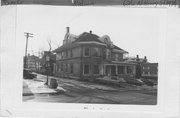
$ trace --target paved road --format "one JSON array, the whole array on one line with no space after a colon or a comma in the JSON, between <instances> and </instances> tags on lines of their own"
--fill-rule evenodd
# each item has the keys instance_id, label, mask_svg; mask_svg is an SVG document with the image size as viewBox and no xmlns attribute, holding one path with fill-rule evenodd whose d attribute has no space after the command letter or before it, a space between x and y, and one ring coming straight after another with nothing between
<instances>
[{"instance_id":1,"label":"paved road","mask_svg":"<svg viewBox=\"0 0 180 118\"><path fill-rule=\"evenodd\" d=\"M41 94L39 93L32 96L23 96L23 100L26 101L45 102L50 102L69 103L90 103L109 104L132 104L151 105L155 105L157 102L157 89L145 87L145 88L142 87L128 86L124 88L99 84L90 82L84 82L71 79L63 78L55 78L58 79L58 85L66 91L64 92ZM45 82L46 78L46 76L38 74L37 79Z\"/></svg>"}]
</instances>

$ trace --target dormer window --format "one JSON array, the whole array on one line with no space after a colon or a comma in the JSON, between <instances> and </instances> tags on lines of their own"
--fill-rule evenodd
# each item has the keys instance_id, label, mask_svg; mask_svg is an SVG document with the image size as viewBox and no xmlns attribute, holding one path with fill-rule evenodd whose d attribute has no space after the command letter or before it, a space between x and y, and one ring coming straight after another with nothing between
<instances>
[{"instance_id":1,"label":"dormer window","mask_svg":"<svg viewBox=\"0 0 180 118\"><path fill-rule=\"evenodd\" d=\"M89 47L85 47L84 50L84 56L88 57L89 55L90 57L90 48Z\"/></svg>"}]
</instances>

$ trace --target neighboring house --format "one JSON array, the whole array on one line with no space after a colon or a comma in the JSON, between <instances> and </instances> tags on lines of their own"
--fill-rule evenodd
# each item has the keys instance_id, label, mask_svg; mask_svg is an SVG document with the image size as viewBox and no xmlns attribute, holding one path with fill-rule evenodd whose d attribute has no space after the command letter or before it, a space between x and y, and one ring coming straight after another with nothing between
<instances>
[{"instance_id":1,"label":"neighboring house","mask_svg":"<svg viewBox=\"0 0 180 118\"><path fill-rule=\"evenodd\" d=\"M158 63L143 63L142 66L142 77L157 77L158 75Z\"/></svg>"},{"instance_id":2,"label":"neighboring house","mask_svg":"<svg viewBox=\"0 0 180 118\"><path fill-rule=\"evenodd\" d=\"M39 72L43 74L53 75L54 67L55 67L56 55L49 51L44 51L44 53L41 59L40 60L40 68ZM48 60L47 58L48 56Z\"/></svg>"},{"instance_id":3,"label":"neighboring house","mask_svg":"<svg viewBox=\"0 0 180 118\"><path fill-rule=\"evenodd\" d=\"M136 78L142 78L140 77L145 78L152 78L157 79L158 75L158 63L152 63L148 62L146 55L144 58L139 58L139 55L135 56L137 57L128 57L125 59L123 59L127 62L135 63L137 64L136 67Z\"/></svg>"},{"instance_id":4,"label":"neighboring house","mask_svg":"<svg viewBox=\"0 0 180 118\"><path fill-rule=\"evenodd\" d=\"M69 27L67 27L67 32L65 35L62 46L53 51L54 52L56 53L56 67L54 74L58 76L86 79L92 79L94 78L107 76L111 79L115 79L127 77L134 77L136 72L135 68L136 64L127 62L126 63L123 59L123 55L127 53L129 53L128 52L124 50L113 44L109 36L105 35L101 37L97 36L97 35L92 33L92 31L88 32L85 32L77 36L72 34L70 34Z\"/></svg>"},{"instance_id":5,"label":"neighboring house","mask_svg":"<svg viewBox=\"0 0 180 118\"><path fill-rule=\"evenodd\" d=\"M124 58L124 61L134 63L147 63L148 61L146 56L143 58L139 58L139 55L135 56L137 57L128 57Z\"/></svg>"},{"instance_id":6,"label":"neighboring house","mask_svg":"<svg viewBox=\"0 0 180 118\"><path fill-rule=\"evenodd\" d=\"M39 69L39 57L38 57L34 55L29 55L28 53L27 59L27 63L26 61L27 65L26 67L32 71L37 72Z\"/></svg>"}]
</instances>

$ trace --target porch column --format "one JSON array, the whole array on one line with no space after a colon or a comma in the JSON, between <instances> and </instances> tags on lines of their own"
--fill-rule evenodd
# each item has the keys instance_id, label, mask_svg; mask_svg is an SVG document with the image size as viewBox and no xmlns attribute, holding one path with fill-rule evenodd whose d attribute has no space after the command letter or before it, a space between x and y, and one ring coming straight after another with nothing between
<instances>
[{"instance_id":1,"label":"porch column","mask_svg":"<svg viewBox=\"0 0 180 118\"><path fill-rule=\"evenodd\" d=\"M105 75L105 65L103 65L103 75Z\"/></svg>"},{"instance_id":2,"label":"porch column","mask_svg":"<svg viewBox=\"0 0 180 118\"><path fill-rule=\"evenodd\" d=\"M124 74L127 74L127 66L124 66Z\"/></svg>"},{"instance_id":3,"label":"porch column","mask_svg":"<svg viewBox=\"0 0 180 118\"><path fill-rule=\"evenodd\" d=\"M118 75L118 65L116 65L116 75Z\"/></svg>"},{"instance_id":4,"label":"porch column","mask_svg":"<svg viewBox=\"0 0 180 118\"><path fill-rule=\"evenodd\" d=\"M133 74L136 74L136 68L137 67L133 66Z\"/></svg>"}]
</instances>

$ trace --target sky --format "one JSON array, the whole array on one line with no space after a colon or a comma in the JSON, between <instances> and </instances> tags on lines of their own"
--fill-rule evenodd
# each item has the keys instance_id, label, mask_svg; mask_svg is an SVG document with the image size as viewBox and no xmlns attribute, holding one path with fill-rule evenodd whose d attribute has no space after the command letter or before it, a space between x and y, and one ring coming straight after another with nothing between
<instances>
[{"instance_id":1,"label":"sky","mask_svg":"<svg viewBox=\"0 0 180 118\"><path fill-rule=\"evenodd\" d=\"M160 22L158 14L154 11L150 9L148 10L144 9L130 8L106 7L93 7L87 6L89 7L63 6L47 6L31 5L27 6L23 5L18 7L17 12L17 29L16 34L17 32L16 38L21 40L25 50L25 43L26 37L24 36L24 32L29 32L34 34L32 38L29 38L28 45L28 53L38 55L38 52L41 51L49 50L48 40L51 40L52 44L52 50L58 48L56 47L61 46L66 32L66 27L70 27L70 33L78 35L84 32L89 32L91 29L94 34L99 36L108 35L113 43L119 47L129 52L129 56L135 57L137 54L141 57L147 56L148 60L151 62L158 62L158 41L160 37Z\"/></svg>"}]
</instances>

